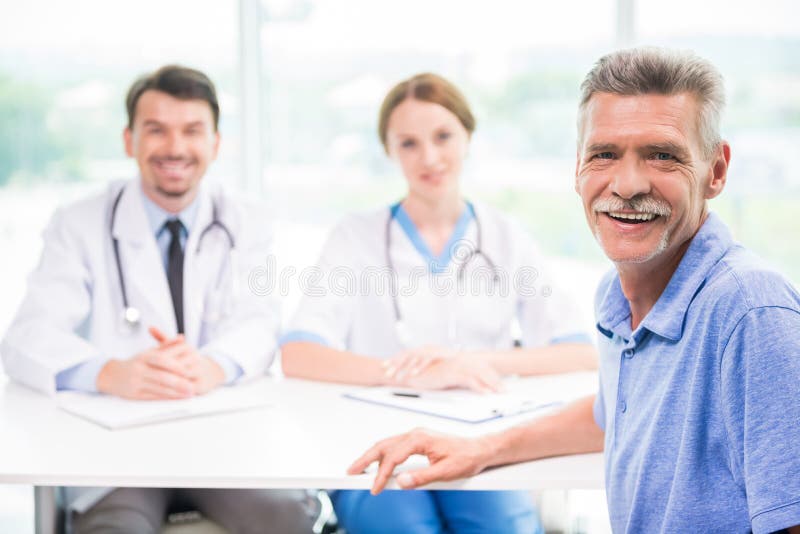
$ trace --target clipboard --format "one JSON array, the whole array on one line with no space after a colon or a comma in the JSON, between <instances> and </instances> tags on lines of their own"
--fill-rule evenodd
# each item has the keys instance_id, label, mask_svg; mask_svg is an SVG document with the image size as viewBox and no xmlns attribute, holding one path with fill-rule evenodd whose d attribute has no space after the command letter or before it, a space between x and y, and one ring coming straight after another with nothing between
<instances>
[{"instance_id":1,"label":"clipboard","mask_svg":"<svg viewBox=\"0 0 800 534\"><path fill-rule=\"evenodd\" d=\"M343 393L344 398L385 406L472 424L476 424L524 413L553 408L564 403L565 400L551 397L522 395L518 393L502 393L482 394L463 390L421 391L389 387L370 387Z\"/></svg>"},{"instance_id":2,"label":"clipboard","mask_svg":"<svg viewBox=\"0 0 800 534\"><path fill-rule=\"evenodd\" d=\"M58 408L110 430L135 427L180 419L218 414L268 406L267 391L262 382L219 388L207 394L187 399L146 401L129 400L102 394L96 394L74 391L63 391L56 394Z\"/></svg>"}]
</instances>

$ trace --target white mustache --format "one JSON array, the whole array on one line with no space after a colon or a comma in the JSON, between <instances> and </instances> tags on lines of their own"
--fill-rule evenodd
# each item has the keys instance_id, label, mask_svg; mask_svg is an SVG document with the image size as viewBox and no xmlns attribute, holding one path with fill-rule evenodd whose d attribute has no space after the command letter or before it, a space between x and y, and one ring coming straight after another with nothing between
<instances>
[{"instance_id":1,"label":"white mustache","mask_svg":"<svg viewBox=\"0 0 800 534\"><path fill-rule=\"evenodd\" d=\"M637 197L627 200L616 197L612 197L596 200L592 205L592 209L596 212L632 211L668 217L671 213L671 209L669 205L662 201L647 196L645 197Z\"/></svg>"}]
</instances>

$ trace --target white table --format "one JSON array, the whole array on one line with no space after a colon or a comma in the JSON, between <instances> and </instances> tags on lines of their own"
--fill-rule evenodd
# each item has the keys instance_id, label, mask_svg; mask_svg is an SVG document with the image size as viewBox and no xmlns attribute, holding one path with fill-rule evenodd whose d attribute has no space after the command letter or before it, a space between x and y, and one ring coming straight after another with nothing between
<instances>
[{"instance_id":1,"label":"white table","mask_svg":"<svg viewBox=\"0 0 800 534\"><path fill-rule=\"evenodd\" d=\"M138 428L110 431L60 410L52 399L0 378L0 483L35 485L254 488L370 488L373 475L346 476L346 467L377 440L418 426L465 436L496 431L525 421L532 416L519 416L473 425L382 407L342 398L342 393L353 387L287 379L262 379L265 392L271 402L271 406L242 412L180 420ZM592 454L542 460L493 469L469 479L431 485L430 489L603 489L602 455ZM534 380L562 380L565 386L584 390L597 381L592 372L576 374Z\"/></svg>"}]
</instances>

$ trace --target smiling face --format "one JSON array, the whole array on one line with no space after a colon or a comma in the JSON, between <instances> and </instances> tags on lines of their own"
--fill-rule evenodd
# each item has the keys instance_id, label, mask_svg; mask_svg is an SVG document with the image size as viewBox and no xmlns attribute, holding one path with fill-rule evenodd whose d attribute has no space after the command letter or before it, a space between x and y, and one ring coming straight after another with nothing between
<instances>
[{"instance_id":1,"label":"smiling face","mask_svg":"<svg viewBox=\"0 0 800 534\"><path fill-rule=\"evenodd\" d=\"M665 95L652 94L629 96L598 93L591 97L585 110L576 171L576 190L581 197L588 223L607 256L619 266L626 264L649 264L671 260L676 265L694 235L703 223L707 214L706 200L717 196L724 187L730 152L729 146L724 142L710 159L704 158L697 126L698 106L695 96L689 94Z\"/></svg>"},{"instance_id":2,"label":"smiling face","mask_svg":"<svg viewBox=\"0 0 800 534\"><path fill-rule=\"evenodd\" d=\"M458 183L469 142L469 134L457 117L447 109L439 104L408 98L394 108L389 118L386 137L386 144L389 155L398 162L408 182L410 196L415 196L433 203L458 193Z\"/></svg>"},{"instance_id":3,"label":"smiling face","mask_svg":"<svg viewBox=\"0 0 800 534\"><path fill-rule=\"evenodd\" d=\"M158 90L147 90L139 98L132 127L125 130L124 135L126 154L136 159L145 193L158 204L163 199L193 198L198 185L208 166L217 156L220 135L215 130L212 109L206 101L199 99L179 99Z\"/></svg>"}]
</instances>

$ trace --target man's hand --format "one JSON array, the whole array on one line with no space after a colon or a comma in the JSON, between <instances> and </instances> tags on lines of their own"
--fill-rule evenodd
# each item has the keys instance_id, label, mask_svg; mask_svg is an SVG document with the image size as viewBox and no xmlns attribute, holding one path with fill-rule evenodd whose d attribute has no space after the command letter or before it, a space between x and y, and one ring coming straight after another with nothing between
<instances>
[{"instance_id":1,"label":"man's hand","mask_svg":"<svg viewBox=\"0 0 800 534\"><path fill-rule=\"evenodd\" d=\"M200 354L192 347L186 344L186 351L179 356L179 358L187 368L187 375L193 384L195 394L200 395L207 393L223 383L225 379L224 371L219 364L209 357Z\"/></svg>"},{"instance_id":2,"label":"man's hand","mask_svg":"<svg viewBox=\"0 0 800 534\"><path fill-rule=\"evenodd\" d=\"M405 352L385 362L386 376L397 384L419 389L438 389L465 388L484 393L496 392L502 389L501 377L490 364L478 358L473 358L466 354L436 347L423 347Z\"/></svg>"},{"instance_id":3,"label":"man's hand","mask_svg":"<svg viewBox=\"0 0 800 534\"><path fill-rule=\"evenodd\" d=\"M206 393L224 381L224 372L218 364L208 357L201 355L187 343L181 334L170 340L156 328L150 327L150 333L159 342L158 346L142 352L127 360L111 360L104 365L97 378L98 391L129 399L150 400L180 399Z\"/></svg>"},{"instance_id":4,"label":"man's hand","mask_svg":"<svg viewBox=\"0 0 800 534\"><path fill-rule=\"evenodd\" d=\"M182 334L170 341L158 328L150 327L148 332L159 342L160 346L166 348L174 346L181 347L177 353L176 358L184 370L184 376L192 381L194 394L198 395L205 394L224 382L225 378L224 371L213 359L202 355L193 347L186 343Z\"/></svg>"},{"instance_id":5,"label":"man's hand","mask_svg":"<svg viewBox=\"0 0 800 534\"><path fill-rule=\"evenodd\" d=\"M348 474L361 474L372 462L379 461L379 468L370 492L375 496L382 491L397 465L401 464L413 454L421 454L426 456L431 464L427 467L401 473L397 477L397 482L405 490L425 485L435 481L446 481L475 475L487 467L493 454L488 438L467 439L435 434L428 431L418 429L411 432L380 441L367 451L348 468Z\"/></svg>"},{"instance_id":6,"label":"man's hand","mask_svg":"<svg viewBox=\"0 0 800 534\"><path fill-rule=\"evenodd\" d=\"M110 360L101 368L96 381L98 391L128 399L151 400L189 398L195 393L195 386L188 374L188 367L177 357L185 350L182 339L176 338L172 344L165 344L146 350L126 360Z\"/></svg>"}]
</instances>

